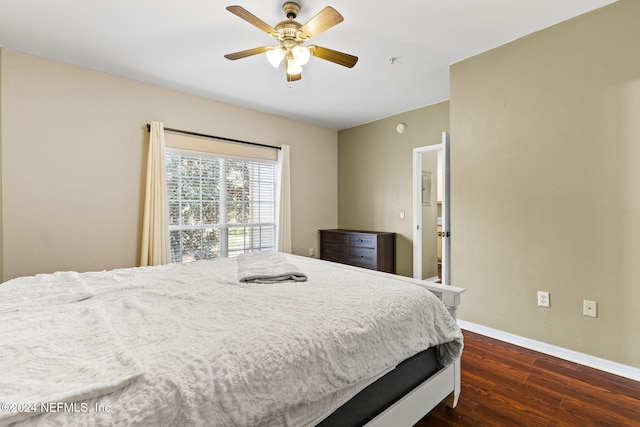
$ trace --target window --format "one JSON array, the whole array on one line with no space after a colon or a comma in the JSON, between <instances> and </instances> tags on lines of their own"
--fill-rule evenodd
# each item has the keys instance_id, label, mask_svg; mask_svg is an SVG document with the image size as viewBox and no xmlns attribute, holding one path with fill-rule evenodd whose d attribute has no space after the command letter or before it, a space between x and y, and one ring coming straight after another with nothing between
<instances>
[{"instance_id":1,"label":"window","mask_svg":"<svg viewBox=\"0 0 640 427\"><path fill-rule=\"evenodd\" d=\"M246 252L274 250L276 234L275 203L276 186L275 181L276 165L274 161L233 159L204 154L192 154L167 150L166 155L171 262L188 262L196 260L232 256Z\"/></svg>"}]
</instances>

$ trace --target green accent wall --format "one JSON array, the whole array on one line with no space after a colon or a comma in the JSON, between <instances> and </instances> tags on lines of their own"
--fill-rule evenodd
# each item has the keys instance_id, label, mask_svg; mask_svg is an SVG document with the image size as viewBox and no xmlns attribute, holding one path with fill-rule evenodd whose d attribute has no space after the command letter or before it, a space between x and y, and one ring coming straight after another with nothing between
<instances>
[{"instance_id":1,"label":"green accent wall","mask_svg":"<svg viewBox=\"0 0 640 427\"><path fill-rule=\"evenodd\" d=\"M340 228L393 232L397 233L396 240L396 272L401 275L413 276L413 197L412 188L413 148L441 143L442 133L449 131L449 101L439 103L338 132L338 223ZM400 134L396 132L396 125L403 122L407 125L405 133ZM405 212L405 219L400 219L400 211ZM432 242L436 242L434 229Z\"/></svg>"},{"instance_id":2,"label":"green accent wall","mask_svg":"<svg viewBox=\"0 0 640 427\"><path fill-rule=\"evenodd\" d=\"M411 152L415 146L439 143L441 131L451 129L451 181L452 285L467 288L457 315L463 320L629 366L640 367L640 207L640 9L640 0L622 0L452 65L450 71L450 101L338 132L338 220L340 227L373 229L398 232L398 273L411 276L412 233ZM596 319L582 315L583 299L598 302ZM550 292L550 308L537 307L538 290ZM395 132L396 123L407 122L407 133L400 135ZM401 209L408 214L403 222L397 215Z\"/></svg>"},{"instance_id":3,"label":"green accent wall","mask_svg":"<svg viewBox=\"0 0 640 427\"><path fill-rule=\"evenodd\" d=\"M468 289L458 314L461 319L624 364L640 367L640 245L640 16L640 1L624 0L570 20L451 66L451 94L452 268L452 283ZM582 315L583 300L597 301L598 318L586 317ZM550 309L536 306L536 291L550 291Z\"/></svg>"}]
</instances>

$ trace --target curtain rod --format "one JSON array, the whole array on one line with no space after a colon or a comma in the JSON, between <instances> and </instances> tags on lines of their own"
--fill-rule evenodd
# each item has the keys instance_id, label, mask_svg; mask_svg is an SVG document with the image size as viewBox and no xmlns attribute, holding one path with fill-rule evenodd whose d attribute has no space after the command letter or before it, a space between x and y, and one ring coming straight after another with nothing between
<instances>
[{"instance_id":1,"label":"curtain rod","mask_svg":"<svg viewBox=\"0 0 640 427\"><path fill-rule=\"evenodd\" d=\"M176 129L164 127L164 131L168 131L178 133L189 135L202 137L206 138L215 139L231 142L245 144L265 148L281 150L281 147L258 143L217 136L209 135L195 132ZM150 124L146 124L147 130L150 131Z\"/></svg>"}]
</instances>

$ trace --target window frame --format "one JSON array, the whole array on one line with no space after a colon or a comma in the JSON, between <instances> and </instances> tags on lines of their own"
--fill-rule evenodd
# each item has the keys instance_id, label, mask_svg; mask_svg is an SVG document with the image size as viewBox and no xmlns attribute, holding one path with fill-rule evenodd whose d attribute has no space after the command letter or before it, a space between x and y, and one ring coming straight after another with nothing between
<instances>
[{"instance_id":1,"label":"window frame","mask_svg":"<svg viewBox=\"0 0 640 427\"><path fill-rule=\"evenodd\" d=\"M239 255L241 253L269 250L276 250L276 245L278 222L277 206L279 181L278 176L278 162L275 160L184 149L171 147L165 147L165 167L167 167L167 202L171 207L171 202L177 199L170 197L168 161L170 155L175 155L199 158L220 159L220 164L218 185L220 190L218 202L219 222L215 224L204 223L202 215L202 200L200 200L201 212L200 224L172 224L171 217L171 211L169 207L169 235L176 231L195 230L219 230L219 240L218 251L211 252L203 251L201 245L199 251L194 253L186 252L181 248L178 252L174 251L173 245L171 245L170 254L172 263L184 263L204 259L220 258ZM270 204L272 210L271 221L245 222L229 222L227 210L228 204L227 190L228 182L227 166L230 161L269 165L273 170L272 180L268 184L274 186ZM262 235L263 228L271 228L270 237L270 244L257 246L253 245L247 246L247 231L256 227ZM229 233L231 229L244 229L244 242L242 246L230 248ZM179 222L182 222L182 214L179 214ZM182 201L181 195L177 200ZM225 185L220 185L223 181Z\"/></svg>"}]
</instances>

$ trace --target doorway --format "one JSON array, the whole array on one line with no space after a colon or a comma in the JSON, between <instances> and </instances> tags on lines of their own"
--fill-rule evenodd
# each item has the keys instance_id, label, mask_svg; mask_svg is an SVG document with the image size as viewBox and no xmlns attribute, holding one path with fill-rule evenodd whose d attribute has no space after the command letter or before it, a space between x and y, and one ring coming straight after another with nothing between
<instances>
[{"instance_id":1,"label":"doorway","mask_svg":"<svg viewBox=\"0 0 640 427\"><path fill-rule=\"evenodd\" d=\"M442 143L433 145L413 148L413 277L421 280L426 279L439 281L443 284L450 285L450 203L449 166L449 136L447 132L442 133ZM423 257L429 252L428 258Z\"/></svg>"}]
</instances>

